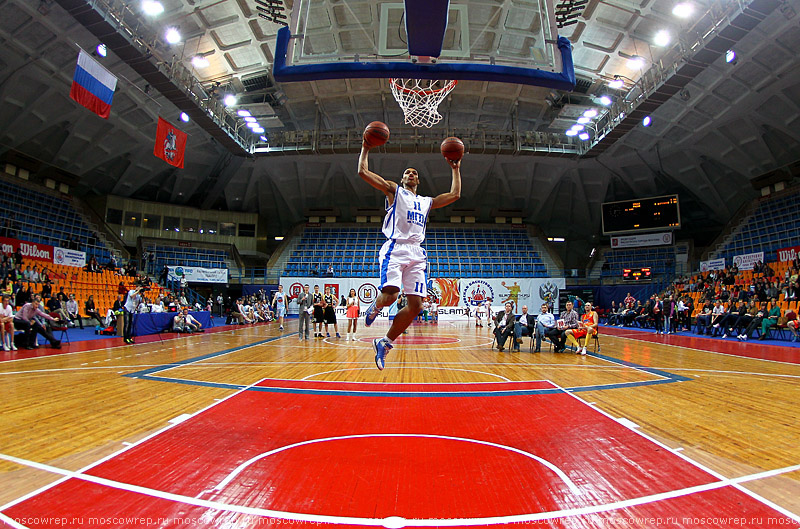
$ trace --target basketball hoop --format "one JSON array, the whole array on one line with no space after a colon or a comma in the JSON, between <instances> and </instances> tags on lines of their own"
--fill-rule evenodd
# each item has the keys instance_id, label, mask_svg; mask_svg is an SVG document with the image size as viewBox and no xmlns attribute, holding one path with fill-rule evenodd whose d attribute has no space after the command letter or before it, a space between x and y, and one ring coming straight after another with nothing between
<instances>
[{"instance_id":1,"label":"basketball hoop","mask_svg":"<svg viewBox=\"0 0 800 529\"><path fill-rule=\"evenodd\" d=\"M404 113L405 123L417 127L430 127L441 121L442 117L438 111L438 107L442 100L451 92L458 82L457 80L448 81L390 78L390 84L393 95Z\"/></svg>"}]
</instances>

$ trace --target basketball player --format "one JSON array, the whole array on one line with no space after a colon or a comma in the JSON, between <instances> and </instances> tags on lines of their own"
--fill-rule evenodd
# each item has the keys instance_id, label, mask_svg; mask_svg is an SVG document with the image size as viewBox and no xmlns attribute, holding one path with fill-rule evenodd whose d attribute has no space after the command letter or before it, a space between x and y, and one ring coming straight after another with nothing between
<instances>
[{"instance_id":1,"label":"basketball player","mask_svg":"<svg viewBox=\"0 0 800 529\"><path fill-rule=\"evenodd\" d=\"M278 291L274 295L273 299L272 304L275 308L275 313L278 318L279 322L279 329L282 330L284 329L284 318L288 308L288 300L286 295L284 294L282 285L278 285Z\"/></svg>"},{"instance_id":2,"label":"basketball player","mask_svg":"<svg viewBox=\"0 0 800 529\"><path fill-rule=\"evenodd\" d=\"M406 294L409 303L396 314L391 326L384 337L373 340L376 365L380 371L385 367L385 356L392 347L392 343L411 323L421 310L423 298L427 296L426 279L427 253L420 245L424 240L427 222L430 210L447 206L460 198L461 188L460 161L447 160L452 169L452 182L450 191L432 198L417 195L420 178L417 169L407 168L403 173L400 184L390 181L369 170L368 155L370 147L363 143L359 161L359 176L369 184L386 195L385 207L387 212L382 230L387 239L379 253L381 292L366 312L365 325L370 326L383 307L390 306L396 299L401 288Z\"/></svg>"}]
</instances>

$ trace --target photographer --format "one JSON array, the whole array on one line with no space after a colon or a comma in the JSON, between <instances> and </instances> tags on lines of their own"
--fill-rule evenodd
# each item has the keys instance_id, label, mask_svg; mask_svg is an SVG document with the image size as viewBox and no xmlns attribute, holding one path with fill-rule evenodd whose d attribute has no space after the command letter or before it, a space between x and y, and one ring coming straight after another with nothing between
<instances>
[{"instance_id":1,"label":"photographer","mask_svg":"<svg viewBox=\"0 0 800 529\"><path fill-rule=\"evenodd\" d=\"M133 289L129 290L124 305L124 339L125 343L130 344L135 343L133 338L134 332L133 328L134 322L134 316L138 307L142 300L142 292L149 289L142 286L138 286Z\"/></svg>"},{"instance_id":2,"label":"photographer","mask_svg":"<svg viewBox=\"0 0 800 529\"><path fill-rule=\"evenodd\" d=\"M181 312L173 318L173 331L178 332L185 332L189 333L196 332L203 332L201 328L202 324L192 316L189 313L188 307L184 307Z\"/></svg>"}]
</instances>

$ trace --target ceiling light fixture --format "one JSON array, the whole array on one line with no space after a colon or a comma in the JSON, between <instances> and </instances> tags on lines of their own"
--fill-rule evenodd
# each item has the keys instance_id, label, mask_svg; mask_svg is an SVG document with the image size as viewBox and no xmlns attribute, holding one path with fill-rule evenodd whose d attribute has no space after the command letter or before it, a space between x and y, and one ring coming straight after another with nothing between
<instances>
[{"instance_id":1,"label":"ceiling light fixture","mask_svg":"<svg viewBox=\"0 0 800 529\"><path fill-rule=\"evenodd\" d=\"M149 16L156 16L164 12L164 8L162 3L154 0L144 0L142 3L142 9L145 14Z\"/></svg>"},{"instance_id":2,"label":"ceiling light fixture","mask_svg":"<svg viewBox=\"0 0 800 529\"><path fill-rule=\"evenodd\" d=\"M251 129L254 133L258 134L262 134L266 131L265 130L264 128L259 126L260 127L255 127Z\"/></svg>"},{"instance_id":3,"label":"ceiling light fixture","mask_svg":"<svg viewBox=\"0 0 800 529\"><path fill-rule=\"evenodd\" d=\"M573 129L569 129L564 133L568 136L573 137L571 136L576 136L578 133L578 131Z\"/></svg>"},{"instance_id":4,"label":"ceiling light fixture","mask_svg":"<svg viewBox=\"0 0 800 529\"><path fill-rule=\"evenodd\" d=\"M734 50L733 49L729 49L726 53L725 58L727 63L735 63L736 58L736 54Z\"/></svg>"},{"instance_id":5,"label":"ceiling light fixture","mask_svg":"<svg viewBox=\"0 0 800 529\"><path fill-rule=\"evenodd\" d=\"M168 28L165 34L165 39L168 43L173 44L178 44L181 40L181 35L177 28L172 27Z\"/></svg>"},{"instance_id":6,"label":"ceiling light fixture","mask_svg":"<svg viewBox=\"0 0 800 529\"><path fill-rule=\"evenodd\" d=\"M694 10L693 5L687 2L680 2L675 5L672 10L672 14L680 18L687 18L693 14Z\"/></svg>"},{"instance_id":7,"label":"ceiling light fixture","mask_svg":"<svg viewBox=\"0 0 800 529\"><path fill-rule=\"evenodd\" d=\"M671 39L670 33L666 30L659 30L655 35L654 40L654 44L662 47L666 46L670 43Z\"/></svg>"},{"instance_id":8,"label":"ceiling light fixture","mask_svg":"<svg viewBox=\"0 0 800 529\"><path fill-rule=\"evenodd\" d=\"M613 80L608 82L608 86L613 89L621 89L624 85L624 81L617 75L615 75Z\"/></svg>"},{"instance_id":9,"label":"ceiling light fixture","mask_svg":"<svg viewBox=\"0 0 800 529\"><path fill-rule=\"evenodd\" d=\"M590 118L583 116L579 118L578 117L577 123L580 124L584 124L584 125L590 122L591 120Z\"/></svg>"},{"instance_id":10,"label":"ceiling light fixture","mask_svg":"<svg viewBox=\"0 0 800 529\"><path fill-rule=\"evenodd\" d=\"M599 102L603 105L605 106L609 106L613 102L611 98L608 96L604 95L599 98Z\"/></svg>"},{"instance_id":11,"label":"ceiling light fixture","mask_svg":"<svg viewBox=\"0 0 800 529\"><path fill-rule=\"evenodd\" d=\"M584 141L588 140L590 136L589 135L587 132L583 132L578 135L579 139L583 140Z\"/></svg>"},{"instance_id":12,"label":"ceiling light fixture","mask_svg":"<svg viewBox=\"0 0 800 529\"><path fill-rule=\"evenodd\" d=\"M590 108L583 113L583 117L589 118L593 118L597 116L599 114L598 113L596 109L592 109Z\"/></svg>"},{"instance_id":13,"label":"ceiling light fixture","mask_svg":"<svg viewBox=\"0 0 800 529\"><path fill-rule=\"evenodd\" d=\"M107 48L105 44L101 43L97 45L96 50L97 55L101 57L106 57L107 55Z\"/></svg>"},{"instance_id":14,"label":"ceiling light fixture","mask_svg":"<svg viewBox=\"0 0 800 529\"><path fill-rule=\"evenodd\" d=\"M180 116L180 120L184 122L189 122L190 120L190 118L188 114L184 112L181 112L179 118Z\"/></svg>"},{"instance_id":15,"label":"ceiling light fixture","mask_svg":"<svg viewBox=\"0 0 800 529\"><path fill-rule=\"evenodd\" d=\"M257 119L256 118L251 116L246 116L248 117L244 117L244 121L248 123L257 123Z\"/></svg>"},{"instance_id":16,"label":"ceiling light fixture","mask_svg":"<svg viewBox=\"0 0 800 529\"><path fill-rule=\"evenodd\" d=\"M204 68L209 67L210 63L208 59L202 55L198 55L193 57L191 61L192 65L197 68Z\"/></svg>"},{"instance_id":17,"label":"ceiling light fixture","mask_svg":"<svg viewBox=\"0 0 800 529\"><path fill-rule=\"evenodd\" d=\"M640 56L636 55L629 58L628 63L629 68L634 69L642 69L646 63L646 59Z\"/></svg>"},{"instance_id":18,"label":"ceiling light fixture","mask_svg":"<svg viewBox=\"0 0 800 529\"><path fill-rule=\"evenodd\" d=\"M650 126L650 125L652 121L650 116L648 115L643 118L642 123L643 126L646 127Z\"/></svg>"},{"instance_id":19,"label":"ceiling light fixture","mask_svg":"<svg viewBox=\"0 0 800 529\"><path fill-rule=\"evenodd\" d=\"M223 101L226 107L230 107L236 105L237 99L235 95L231 94L228 94L224 96Z\"/></svg>"},{"instance_id":20,"label":"ceiling light fixture","mask_svg":"<svg viewBox=\"0 0 800 529\"><path fill-rule=\"evenodd\" d=\"M252 115L251 114L248 110L244 109L239 109L237 112L238 115L242 117L249 117Z\"/></svg>"}]
</instances>

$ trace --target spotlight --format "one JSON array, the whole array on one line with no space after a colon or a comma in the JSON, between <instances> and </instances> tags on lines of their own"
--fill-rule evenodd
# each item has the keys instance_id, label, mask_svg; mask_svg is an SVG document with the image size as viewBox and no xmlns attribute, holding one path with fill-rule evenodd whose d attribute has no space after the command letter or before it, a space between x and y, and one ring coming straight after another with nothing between
<instances>
[{"instance_id":1,"label":"spotlight","mask_svg":"<svg viewBox=\"0 0 800 529\"><path fill-rule=\"evenodd\" d=\"M659 30L656 34L654 38L654 44L661 47L666 46L670 43L671 37L668 31L664 30Z\"/></svg>"},{"instance_id":2,"label":"spotlight","mask_svg":"<svg viewBox=\"0 0 800 529\"><path fill-rule=\"evenodd\" d=\"M180 116L180 120L184 122L189 122L190 120L190 119L189 115L184 112L181 112L179 118Z\"/></svg>"},{"instance_id":3,"label":"spotlight","mask_svg":"<svg viewBox=\"0 0 800 529\"><path fill-rule=\"evenodd\" d=\"M588 109L583 113L583 117L589 118L593 118L597 116L598 112L594 109Z\"/></svg>"},{"instance_id":4,"label":"spotlight","mask_svg":"<svg viewBox=\"0 0 800 529\"><path fill-rule=\"evenodd\" d=\"M578 117L577 123L580 124L586 124L590 122L592 120L589 118L584 116L579 118Z\"/></svg>"},{"instance_id":5,"label":"spotlight","mask_svg":"<svg viewBox=\"0 0 800 529\"><path fill-rule=\"evenodd\" d=\"M568 136L575 136L579 133L578 132L577 130L570 129L565 132L565 134Z\"/></svg>"},{"instance_id":6,"label":"spotlight","mask_svg":"<svg viewBox=\"0 0 800 529\"><path fill-rule=\"evenodd\" d=\"M694 12L694 8L691 3L686 2L682 2L677 4L673 7L672 14L680 18L688 18Z\"/></svg>"},{"instance_id":7,"label":"spotlight","mask_svg":"<svg viewBox=\"0 0 800 529\"><path fill-rule=\"evenodd\" d=\"M97 45L96 50L97 55L101 57L106 57L107 55L107 48L105 44L101 43Z\"/></svg>"},{"instance_id":8,"label":"spotlight","mask_svg":"<svg viewBox=\"0 0 800 529\"><path fill-rule=\"evenodd\" d=\"M142 3L142 9L145 14L151 16L156 16L164 12L164 8L160 1L150 0L144 0Z\"/></svg>"},{"instance_id":9,"label":"spotlight","mask_svg":"<svg viewBox=\"0 0 800 529\"><path fill-rule=\"evenodd\" d=\"M242 117L249 117L252 115L251 114L248 110L244 109L239 109L237 112L238 115Z\"/></svg>"},{"instance_id":10,"label":"spotlight","mask_svg":"<svg viewBox=\"0 0 800 529\"><path fill-rule=\"evenodd\" d=\"M629 68L634 69L642 69L645 64L647 60L640 56L633 56L628 59L628 64Z\"/></svg>"},{"instance_id":11,"label":"spotlight","mask_svg":"<svg viewBox=\"0 0 800 529\"><path fill-rule=\"evenodd\" d=\"M166 41L171 44L176 44L181 41L181 37L180 33L177 28L172 27L167 29L165 36Z\"/></svg>"},{"instance_id":12,"label":"spotlight","mask_svg":"<svg viewBox=\"0 0 800 529\"><path fill-rule=\"evenodd\" d=\"M252 129L260 127L259 123L255 122L249 122L245 124L247 125L246 126Z\"/></svg>"},{"instance_id":13,"label":"spotlight","mask_svg":"<svg viewBox=\"0 0 800 529\"><path fill-rule=\"evenodd\" d=\"M257 123L257 119L256 118L251 116L246 116L248 117L244 117L244 121L248 123Z\"/></svg>"},{"instance_id":14,"label":"spotlight","mask_svg":"<svg viewBox=\"0 0 800 529\"><path fill-rule=\"evenodd\" d=\"M643 118L642 123L643 126L646 127L650 126L651 122L651 117L648 115Z\"/></svg>"},{"instance_id":15,"label":"spotlight","mask_svg":"<svg viewBox=\"0 0 800 529\"><path fill-rule=\"evenodd\" d=\"M588 140L590 136L589 135L587 132L582 132L584 133L580 133L578 136L580 140L584 141Z\"/></svg>"},{"instance_id":16,"label":"spotlight","mask_svg":"<svg viewBox=\"0 0 800 529\"><path fill-rule=\"evenodd\" d=\"M197 68L205 68L209 66L210 64L209 60L205 57L201 55L196 55L198 56L193 57L191 61L193 65Z\"/></svg>"},{"instance_id":17,"label":"spotlight","mask_svg":"<svg viewBox=\"0 0 800 529\"><path fill-rule=\"evenodd\" d=\"M608 82L608 86L613 89L620 89L624 86L624 82L619 76L615 76L613 80Z\"/></svg>"},{"instance_id":18,"label":"spotlight","mask_svg":"<svg viewBox=\"0 0 800 529\"><path fill-rule=\"evenodd\" d=\"M604 95L599 98L599 101L602 105L607 106L611 105L612 101L612 99L608 96Z\"/></svg>"},{"instance_id":19,"label":"spotlight","mask_svg":"<svg viewBox=\"0 0 800 529\"><path fill-rule=\"evenodd\" d=\"M580 131L584 129L585 128L583 124L576 124L571 127L571 130Z\"/></svg>"},{"instance_id":20,"label":"spotlight","mask_svg":"<svg viewBox=\"0 0 800 529\"><path fill-rule=\"evenodd\" d=\"M267 142L269 141L267 137L264 135L262 135L258 138L263 142Z\"/></svg>"},{"instance_id":21,"label":"spotlight","mask_svg":"<svg viewBox=\"0 0 800 529\"><path fill-rule=\"evenodd\" d=\"M262 127L254 127L256 128L252 128L252 131L257 134L263 134L265 131L266 130Z\"/></svg>"},{"instance_id":22,"label":"spotlight","mask_svg":"<svg viewBox=\"0 0 800 529\"><path fill-rule=\"evenodd\" d=\"M734 50L730 49L726 52L725 58L727 63L734 63L735 65L736 58L736 54Z\"/></svg>"},{"instance_id":23,"label":"spotlight","mask_svg":"<svg viewBox=\"0 0 800 529\"><path fill-rule=\"evenodd\" d=\"M226 107L234 106L236 104L237 100L236 96L232 94L229 94L225 95L223 101Z\"/></svg>"}]
</instances>

